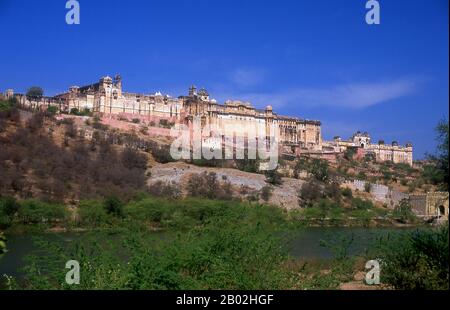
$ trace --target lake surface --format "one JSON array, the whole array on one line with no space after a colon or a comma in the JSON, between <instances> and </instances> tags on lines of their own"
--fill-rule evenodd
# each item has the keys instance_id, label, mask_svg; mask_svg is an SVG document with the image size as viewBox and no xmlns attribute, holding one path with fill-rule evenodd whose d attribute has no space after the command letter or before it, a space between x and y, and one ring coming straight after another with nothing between
<instances>
[{"instance_id":1,"label":"lake surface","mask_svg":"<svg viewBox=\"0 0 450 310\"><path fill-rule=\"evenodd\" d=\"M369 249L380 236L385 236L394 232L410 230L414 228L337 228L311 227L298 230L289 235L289 242L290 254L296 258L307 259L329 259L333 257L333 252L327 247L321 246L321 240L331 242L341 240L353 240L348 248L350 255L355 255L362 254ZM31 234L13 235L8 236L8 251L0 261L0 277L4 274L17 277L20 277L20 270L25 264L24 258L37 248L34 242L35 235ZM82 235L78 233L63 233L59 234L46 234L38 236L46 240L67 243L73 242Z\"/></svg>"}]
</instances>

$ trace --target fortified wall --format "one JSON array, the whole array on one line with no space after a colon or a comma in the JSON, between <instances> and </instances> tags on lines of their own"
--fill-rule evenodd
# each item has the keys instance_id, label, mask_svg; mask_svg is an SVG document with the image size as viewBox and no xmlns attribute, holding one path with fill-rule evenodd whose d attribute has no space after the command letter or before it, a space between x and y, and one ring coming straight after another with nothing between
<instances>
[{"instance_id":1,"label":"fortified wall","mask_svg":"<svg viewBox=\"0 0 450 310\"><path fill-rule=\"evenodd\" d=\"M411 165L413 161L413 149L411 144L401 146L394 142L389 146L382 143L372 144L370 136L366 133L357 132L351 139L345 141L337 137L332 141L322 141L321 121L278 115L269 104L263 109L257 109L249 103L236 100L229 100L222 104L211 98L206 88L198 90L195 86L190 87L188 94L177 97L172 97L158 92L151 94L124 92L122 86L122 78L119 74L112 78L108 76L100 78L98 82L83 86L70 86L68 91L52 97L44 97L37 100L30 100L25 94L14 94L14 90L8 89L3 96L7 98L15 97L23 107L34 109L45 109L50 106L57 106L61 112L69 113L75 109L81 111L85 109L117 120L132 120L137 119L146 124L158 123L165 119L167 124L183 124L191 127L194 120L200 118L202 126L210 126L212 129L209 135L211 145L221 143L220 136L218 141L211 141L213 131L217 131L223 134L231 127L236 136L247 136L254 131L268 140L272 137L276 137L281 153L294 158L301 154L332 161L349 149L354 149L357 157L362 158L367 155L373 155L377 161L389 161Z\"/></svg>"}]
</instances>

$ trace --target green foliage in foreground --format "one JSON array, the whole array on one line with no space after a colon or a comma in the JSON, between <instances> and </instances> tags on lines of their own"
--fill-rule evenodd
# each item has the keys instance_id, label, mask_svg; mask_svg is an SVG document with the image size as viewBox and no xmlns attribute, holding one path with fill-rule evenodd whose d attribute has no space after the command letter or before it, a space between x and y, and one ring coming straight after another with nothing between
<instances>
[{"instance_id":1,"label":"green foliage in foreground","mask_svg":"<svg viewBox=\"0 0 450 310\"><path fill-rule=\"evenodd\" d=\"M6 237L2 234L4 233L0 232L0 259L6 251Z\"/></svg>"},{"instance_id":2,"label":"green foliage in foreground","mask_svg":"<svg viewBox=\"0 0 450 310\"><path fill-rule=\"evenodd\" d=\"M387 237L380 240L377 254L381 261L381 281L390 285L397 289L404 289L408 290L413 289L449 289L449 229L448 225L439 228L424 230L419 230Z\"/></svg>"},{"instance_id":3,"label":"green foliage in foreground","mask_svg":"<svg viewBox=\"0 0 450 310\"><path fill-rule=\"evenodd\" d=\"M231 201L218 201L198 198L194 199L172 200L142 196L126 204L117 204L114 199L103 201L82 201L76 215L78 227L96 229L79 235L70 243L51 239L37 241L37 250L27 258L26 277L19 280L8 277L6 283L7 288L31 289L304 289L333 289L352 279L355 268L356 257L350 255L349 248L354 239L336 237L323 243L335 256L328 266L300 262L289 257L286 232L298 222L295 216L276 207ZM370 259L379 258L382 263L382 282L400 289L431 288L445 288L448 282L448 226L442 229L392 235L380 241ZM19 219L25 214L39 222L44 218L66 218L57 205L52 205L42 217L44 203L31 200L19 203L18 211L10 200L6 209L13 211ZM341 217L345 215L339 207L328 200L323 200L314 207L304 209L304 215ZM79 260L81 268L81 284L72 286L65 284L65 263L70 260ZM349 216L366 217L375 212L372 208L349 209ZM314 214L318 210L325 213Z\"/></svg>"},{"instance_id":4,"label":"green foliage in foreground","mask_svg":"<svg viewBox=\"0 0 450 310\"><path fill-rule=\"evenodd\" d=\"M54 242L41 242L38 254L30 257L25 282L20 286L29 289L275 289L288 288L293 285L289 271L283 267L288 258L287 251L280 239L278 231L286 222L285 217L279 209L263 206L241 204L221 203L205 200L190 200L163 204L162 209L157 201L147 198L125 206L125 219L115 235L109 230L85 234L78 240L67 247ZM176 229L168 230L164 234L150 233L145 223L127 222L126 217L136 217L154 221L166 221L168 225L178 225L180 220L186 227L182 230ZM65 262L72 259L79 260L81 267L81 284L77 286L66 286L64 279L66 273Z\"/></svg>"}]
</instances>

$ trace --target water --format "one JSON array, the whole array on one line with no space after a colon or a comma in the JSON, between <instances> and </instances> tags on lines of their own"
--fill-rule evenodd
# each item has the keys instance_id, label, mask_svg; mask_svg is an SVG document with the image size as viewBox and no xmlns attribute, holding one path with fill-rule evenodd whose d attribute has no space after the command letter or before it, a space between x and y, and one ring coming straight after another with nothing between
<instances>
[{"instance_id":1,"label":"water","mask_svg":"<svg viewBox=\"0 0 450 310\"><path fill-rule=\"evenodd\" d=\"M349 241L348 252L351 255L358 255L363 254L371 249L379 237L402 231L414 230L414 228L365 228L317 227L311 227L299 231L293 234L290 244L290 254L295 257L301 259L329 259L333 258L333 251L328 246L323 246L321 241L329 242L335 242L335 244L342 244L341 240Z\"/></svg>"},{"instance_id":2,"label":"water","mask_svg":"<svg viewBox=\"0 0 450 310\"><path fill-rule=\"evenodd\" d=\"M290 243L290 254L295 257L301 259L329 259L333 257L333 253L329 248L321 246L321 240L332 240L337 238L354 239L349 248L349 254L354 255L362 254L371 247L376 239L380 236L394 232L403 231L406 229L386 228L326 228L318 227L316 228L305 228L293 233ZM29 234L8 236L8 251L0 261L0 276L6 274L11 276L20 277L21 273L20 270L25 264L24 258L37 248L33 240L35 235ZM47 234L38 236L46 240L66 243L70 243L80 238L81 234L77 233L63 233L61 234Z\"/></svg>"}]
</instances>

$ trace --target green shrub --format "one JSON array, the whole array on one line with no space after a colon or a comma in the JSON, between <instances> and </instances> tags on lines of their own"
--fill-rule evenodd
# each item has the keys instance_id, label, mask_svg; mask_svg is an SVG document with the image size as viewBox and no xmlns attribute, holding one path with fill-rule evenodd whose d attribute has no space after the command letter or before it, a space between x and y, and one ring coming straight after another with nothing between
<instances>
[{"instance_id":1,"label":"green shrub","mask_svg":"<svg viewBox=\"0 0 450 310\"><path fill-rule=\"evenodd\" d=\"M352 207L353 209L362 210L372 209L374 207L373 203L369 200L364 200L360 198L356 197L352 199Z\"/></svg>"},{"instance_id":2,"label":"green shrub","mask_svg":"<svg viewBox=\"0 0 450 310\"><path fill-rule=\"evenodd\" d=\"M169 202L161 199L155 198L146 198L139 201L134 202L130 202L124 209L126 214L137 220L143 220L160 223L164 220L170 219L171 215L173 211L173 205Z\"/></svg>"},{"instance_id":3,"label":"green shrub","mask_svg":"<svg viewBox=\"0 0 450 310\"><path fill-rule=\"evenodd\" d=\"M15 215L18 211L20 207L19 203L13 198L11 197L0 197L0 229L5 229L11 226L13 220Z\"/></svg>"},{"instance_id":4,"label":"green shrub","mask_svg":"<svg viewBox=\"0 0 450 310\"><path fill-rule=\"evenodd\" d=\"M266 182L269 184L277 186L282 184L282 179L280 173L276 170L278 169L270 169L272 170L267 170L265 173L266 178Z\"/></svg>"},{"instance_id":5,"label":"green shrub","mask_svg":"<svg viewBox=\"0 0 450 310\"><path fill-rule=\"evenodd\" d=\"M57 108L59 107L53 106L49 106L46 111L48 114L53 115L57 114L59 109Z\"/></svg>"},{"instance_id":6,"label":"green shrub","mask_svg":"<svg viewBox=\"0 0 450 310\"><path fill-rule=\"evenodd\" d=\"M303 210L302 215L307 219L315 219L322 218L326 217L326 211L323 209L316 207L310 207Z\"/></svg>"},{"instance_id":7,"label":"green shrub","mask_svg":"<svg viewBox=\"0 0 450 310\"><path fill-rule=\"evenodd\" d=\"M117 217L122 217L123 215L123 205L121 201L118 198L114 197L110 197L104 200L104 208L107 214L113 215Z\"/></svg>"},{"instance_id":8,"label":"green shrub","mask_svg":"<svg viewBox=\"0 0 450 310\"><path fill-rule=\"evenodd\" d=\"M102 203L98 201L92 200L87 201L81 201L79 207L79 218L82 224L87 225L93 227L97 227L108 222L109 217Z\"/></svg>"},{"instance_id":9,"label":"green shrub","mask_svg":"<svg viewBox=\"0 0 450 310\"><path fill-rule=\"evenodd\" d=\"M81 111L77 108L73 108L70 110L70 114L80 116L92 116L92 113L90 109L88 108L83 108Z\"/></svg>"},{"instance_id":10,"label":"green shrub","mask_svg":"<svg viewBox=\"0 0 450 310\"><path fill-rule=\"evenodd\" d=\"M317 159L313 159L309 168L309 172L319 181L320 181L324 182L328 180L329 176L329 172L328 163L326 160Z\"/></svg>"},{"instance_id":11,"label":"green shrub","mask_svg":"<svg viewBox=\"0 0 450 310\"><path fill-rule=\"evenodd\" d=\"M347 188L343 188L341 191L342 196L346 197L344 198L352 199L353 197L352 191L351 189L346 187Z\"/></svg>"},{"instance_id":12,"label":"green shrub","mask_svg":"<svg viewBox=\"0 0 450 310\"><path fill-rule=\"evenodd\" d=\"M357 174L357 178L360 180L366 180L367 178L367 176L365 172L361 171Z\"/></svg>"},{"instance_id":13,"label":"green shrub","mask_svg":"<svg viewBox=\"0 0 450 310\"><path fill-rule=\"evenodd\" d=\"M416 215L412 212L411 206L407 198L400 201L400 202L394 209L392 213L392 216L396 219L403 223L412 222L416 221L417 219Z\"/></svg>"},{"instance_id":14,"label":"green shrub","mask_svg":"<svg viewBox=\"0 0 450 310\"><path fill-rule=\"evenodd\" d=\"M0 232L0 259L6 251L6 237L2 234L4 233Z\"/></svg>"},{"instance_id":15,"label":"green shrub","mask_svg":"<svg viewBox=\"0 0 450 310\"><path fill-rule=\"evenodd\" d=\"M340 204L338 202L328 199L321 199L313 206L320 208L324 210L328 210L340 208Z\"/></svg>"},{"instance_id":16,"label":"green shrub","mask_svg":"<svg viewBox=\"0 0 450 310\"><path fill-rule=\"evenodd\" d=\"M335 182L331 182L331 183L325 185L324 191L324 195L329 198L337 202L340 202L341 200L341 192L339 183Z\"/></svg>"},{"instance_id":17,"label":"green shrub","mask_svg":"<svg viewBox=\"0 0 450 310\"><path fill-rule=\"evenodd\" d=\"M310 180L304 183L301 188L299 194L299 203L301 206L303 205L307 207L311 207L314 202L323 197L322 188L321 184L316 180L314 179L310 179Z\"/></svg>"},{"instance_id":18,"label":"green shrub","mask_svg":"<svg viewBox=\"0 0 450 310\"><path fill-rule=\"evenodd\" d=\"M449 234L448 225L435 229L423 229L405 233L399 233L387 236L379 242L377 254L381 262L381 282L391 285L396 289L407 290L415 290L419 289L434 290L449 290Z\"/></svg>"},{"instance_id":19,"label":"green shrub","mask_svg":"<svg viewBox=\"0 0 450 310\"><path fill-rule=\"evenodd\" d=\"M19 209L20 207L19 203L17 202L15 198L11 197L0 197L0 214L11 217L15 215Z\"/></svg>"},{"instance_id":20,"label":"green shrub","mask_svg":"<svg viewBox=\"0 0 450 310\"><path fill-rule=\"evenodd\" d=\"M260 194L261 199L262 199L266 202L270 200L270 198L272 195L273 190L272 186L268 185L264 185L266 186L262 187Z\"/></svg>"},{"instance_id":21,"label":"green shrub","mask_svg":"<svg viewBox=\"0 0 450 310\"><path fill-rule=\"evenodd\" d=\"M347 160L352 161L354 157L356 154L356 149L354 148L347 148L345 152L344 151L344 156Z\"/></svg>"},{"instance_id":22,"label":"green shrub","mask_svg":"<svg viewBox=\"0 0 450 310\"><path fill-rule=\"evenodd\" d=\"M35 200L26 200L20 203L20 207L18 211L18 217L20 221L24 224L34 224L46 222L56 222L65 220L67 218L68 212L66 208L63 205L47 203L41 201Z\"/></svg>"}]
</instances>

